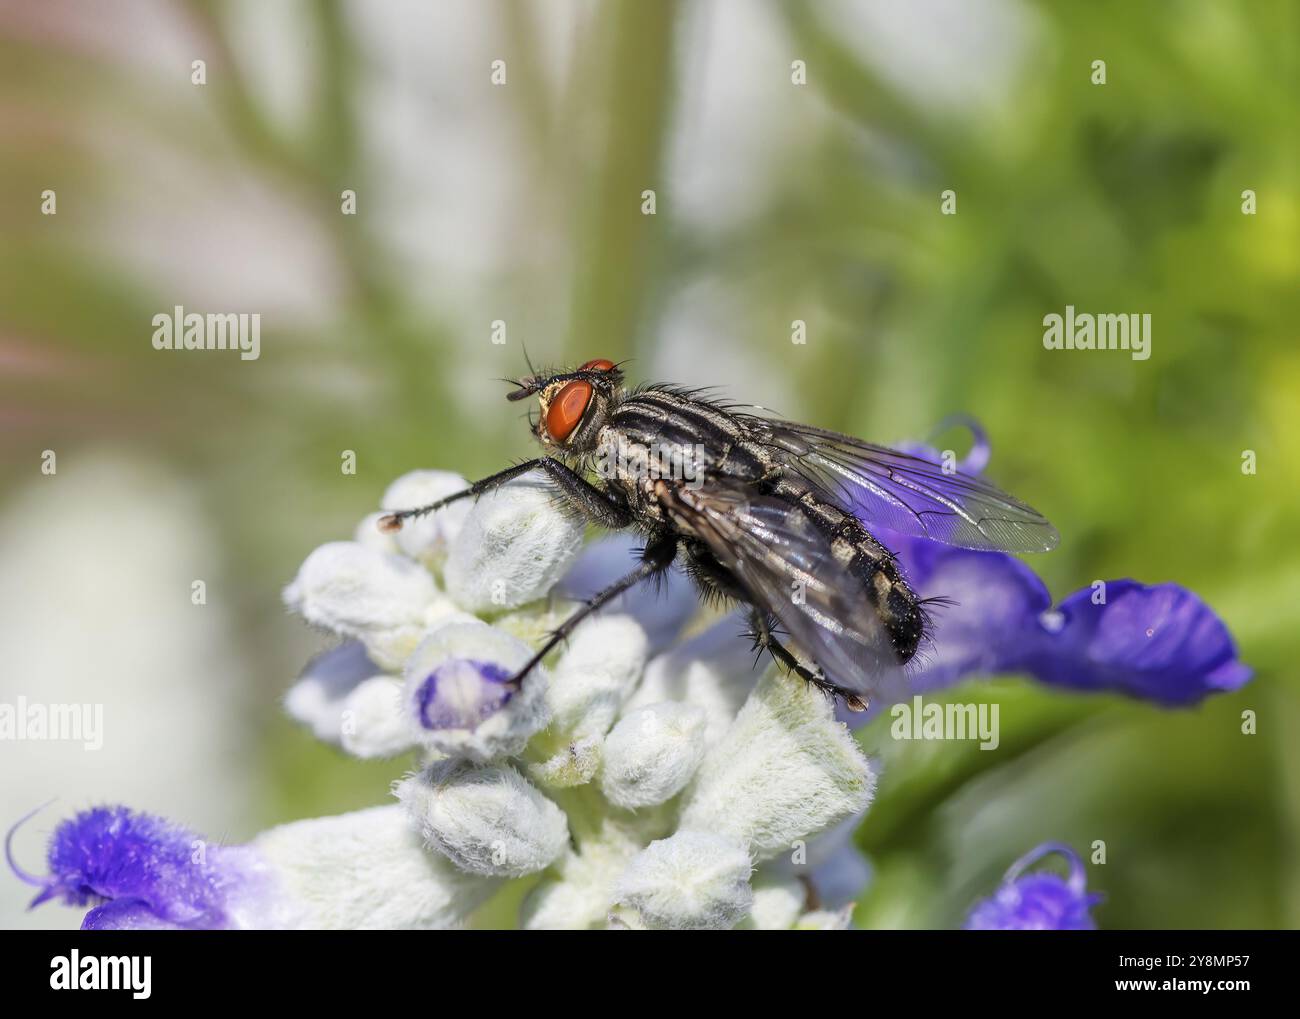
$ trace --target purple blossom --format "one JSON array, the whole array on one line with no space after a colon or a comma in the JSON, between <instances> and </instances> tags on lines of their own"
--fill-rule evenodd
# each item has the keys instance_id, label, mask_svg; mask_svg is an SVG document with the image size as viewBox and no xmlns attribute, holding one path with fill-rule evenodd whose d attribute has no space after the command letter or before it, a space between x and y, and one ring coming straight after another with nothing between
<instances>
[{"instance_id":1,"label":"purple blossom","mask_svg":"<svg viewBox=\"0 0 1300 1019\"><path fill-rule=\"evenodd\" d=\"M1111 580L1074 592L1053 611L1051 596L1040 578L1025 564L1005 553L968 550L898 534L881 533L881 540L897 555L913 585L923 597L938 599L928 607L935 624L932 645L922 651L907 684L913 692L947 686L968 675L1023 671L1048 684L1077 690L1118 692L1168 706L1193 705L1209 694L1236 690L1250 679L1252 670L1238 661L1235 643L1223 622L1197 595L1171 582L1150 586L1128 579ZM987 443L975 425L976 445L961 467L969 471L987 461ZM908 450L939 462L939 453L924 446Z\"/></svg>"},{"instance_id":2,"label":"purple blossom","mask_svg":"<svg viewBox=\"0 0 1300 1019\"><path fill-rule=\"evenodd\" d=\"M30 906L56 899L73 906L92 906L82 925L87 929L221 928L228 926L227 901L246 879L237 851L210 846L189 829L153 815L117 806L92 808L58 824L50 838L47 853L48 876L27 875L15 862L9 848L14 831L30 814L12 828L6 840L6 853L11 870L21 879L41 889Z\"/></svg>"},{"instance_id":3,"label":"purple blossom","mask_svg":"<svg viewBox=\"0 0 1300 1019\"><path fill-rule=\"evenodd\" d=\"M420 725L429 730L454 729L473 729L482 721L501 709L513 696L513 689L508 685L513 673L496 663L463 659L448 659L429 672L417 688L414 697L416 714Z\"/></svg>"},{"instance_id":4,"label":"purple blossom","mask_svg":"<svg viewBox=\"0 0 1300 1019\"><path fill-rule=\"evenodd\" d=\"M1059 843L1044 843L1013 863L994 895L974 905L964 925L966 930L1092 930L1097 928L1089 910L1102 899L1101 895L1087 892L1083 862L1070 846ZM1066 877L1048 872L1023 873L1031 866L1050 854L1060 854L1070 866Z\"/></svg>"}]
</instances>

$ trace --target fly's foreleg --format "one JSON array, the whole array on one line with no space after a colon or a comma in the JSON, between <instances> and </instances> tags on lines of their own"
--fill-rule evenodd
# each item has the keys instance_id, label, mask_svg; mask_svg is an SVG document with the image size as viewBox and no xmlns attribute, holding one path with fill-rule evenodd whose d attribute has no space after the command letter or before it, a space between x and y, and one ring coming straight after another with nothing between
<instances>
[{"instance_id":1,"label":"fly's foreleg","mask_svg":"<svg viewBox=\"0 0 1300 1019\"><path fill-rule=\"evenodd\" d=\"M767 650L778 664L831 696L841 698L848 709L854 711L865 711L869 705L860 696L831 682L819 668L810 668L799 661L797 657L777 639L767 617L761 610L755 609L751 615L755 647L760 651Z\"/></svg>"},{"instance_id":2,"label":"fly's foreleg","mask_svg":"<svg viewBox=\"0 0 1300 1019\"><path fill-rule=\"evenodd\" d=\"M382 532L391 533L400 530L406 520L427 515L463 498L474 498L534 469L541 469L554 481L567 502L593 521L611 529L622 529L632 522L631 513L623 505L560 462L548 456L527 460L473 483L465 489L424 506L389 513L379 518L378 527Z\"/></svg>"},{"instance_id":3,"label":"fly's foreleg","mask_svg":"<svg viewBox=\"0 0 1300 1019\"><path fill-rule=\"evenodd\" d=\"M475 482L463 490L424 506L388 513L378 519L377 524L380 531L387 533L399 531L406 520L425 516L463 498L476 497L538 467L545 458L535 458L520 463Z\"/></svg>"},{"instance_id":4,"label":"fly's foreleg","mask_svg":"<svg viewBox=\"0 0 1300 1019\"><path fill-rule=\"evenodd\" d=\"M539 465L555 483L566 502L586 518L608 529L617 530L630 526L633 522L633 514L625 504L590 482L561 462L551 458L541 458Z\"/></svg>"},{"instance_id":5,"label":"fly's foreleg","mask_svg":"<svg viewBox=\"0 0 1300 1019\"><path fill-rule=\"evenodd\" d=\"M677 537L667 532L652 539L643 551L641 561L636 568L589 599L549 635L543 645L509 682L517 689L526 677L558 644L566 639L581 622L614 599L640 582L647 580L667 569L675 559L677 551Z\"/></svg>"}]
</instances>

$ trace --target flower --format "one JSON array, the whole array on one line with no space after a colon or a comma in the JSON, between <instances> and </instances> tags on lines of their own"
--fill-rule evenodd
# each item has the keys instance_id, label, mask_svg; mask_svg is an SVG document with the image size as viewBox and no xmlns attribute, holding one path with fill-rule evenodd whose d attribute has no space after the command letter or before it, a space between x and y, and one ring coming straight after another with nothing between
<instances>
[{"instance_id":1,"label":"flower","mask_svg":"<svg viewBox=\"0 0 1300 1019\"><path fill-rule=\"evenodd\" d=\"M212 846L182 826L120 806L92 808L60 824L50 842L47 878L14 871L50 897L88 907L87 928L443 928L461 925L506 882L529 879L518 920L525 929L594 927L844 929L869 870L849 837L873 799L876 773L827 697L791 675L757 667L738 614L678 639L697 603L678 580L666 584L666 604L632 591L582 622L561 645L516 680L552 631L580 607L573 598L605 586L627 566L622 538L579 551L583 528L528 475L474 502L457 503L423 518L411 533L379 533L371 513L351 541L329 542L309 554L283 595L286 606L339 642L311 661L283 699L285 710L319 739L356 758L407 758L409 773L392 785L396 801L353 813L280 824L240 846ZM1026 671L1055 686L1123 691L1165 704L1186 703L1247 681L1225 627L1199 599L1180 588L1121 581L1072 595L1055 612L1041 580L1012 557L899 537L890 541L922 595L936 595L934 644L911 680L913 688L940 685L975 672ZM1019 875L1037 856L1030 854L971 921L1046 925L1090 922L1080 876ZM395 481L383 498L386 509L457 491L465 482L444 472L420 471ZM978 438L970 469L987 459L987 444Z\"/></svg>"},{"instance_id":2,"label":"flower","mask_svg":"<svg viewBox=\"0 0 1300 1019\"><path fill-rule=\"evenodd\" d=\"M546 672L539 668L530 673L518 691L509 684L513 676L531 658L531 649L521 640L483 622L452 622L432 629L404 665L406 709L424 746L444 754L486 762L518 753L549 719L545 700Z\"/></svg>"},{"instance_id":3,"label":"flower","mask_svg":"<svg viewBox=\"0 0 1300 1019\"><path fill-rule=\"evenodd\" d=\"M123 923L132 927L223 927L229 924L228 899L245 876L242 859L224 851L203 852L204 844L192 831L155 816L118 806L89 809L58 825L50 838L47 854L48 875L42 878L23 874L10 857L10 865L20 877L41 889L31 905L55 899L74 906L93 906L86 918L86 926L93 929Z\"/></svg>"},{"instance_id":4,"label":"flower","mask_svg":"<svg viewBox=\"0 0 1300 1019\"><path fill-rule=\"evenodd\" d=\"M284 929L439 928L453 925L490 895L497 883L459 871L442 857L429 852L399 806L393 804L338 816L300 821L267 830L245 846L213 846L187 828L155 816L120 806L91 808L59 823L51 837L47 855L48 877L35 877L10 864L22 878L42 889L31 905L57 898L70 905L91 905L82 929Z\"/></svg>"},{"instance_id":5,"label":"flower","mask_svg":"<svg viewBox=\"0 0 1300 1019\"><path fill-rule=\"evenodd\" d=\"M311 552L284 593L285 605L340 642L312 660L284 698L284 709L318 738L358 758L407 756L415 766L392 786L397 802L339 816L296 821L264 831L243 846L209 846L185 828L123 807L99 808L65 821L54 844L81 846L75 867L52 853L49 878L32 878L44 891L89 906L88 927L440 928L460 925L505 882L527 878L534 882L520 909L522 927L844 927L847 913L820 913L801 882L805 842L863 812L875 782L869 763L825 696L795 678L757 669L739 617L728 617L683 642L675 637L699 603L680 578L667 582L661 601L648 590L630 594L584 622L518 685L513 681L551 630L575 611L574 595L599 589L629 567L622 537L599 542L579 559L582 528L528 475L472 503L459 503L421 519L418 532L381 535L367 516L353 541L331 542ZM440 472L416 472L392 484L383 501L389 509L456 491L464 481ZM163 862L117 881L118 860Z\"/></svg>"},{"instance_id":6,"label":"flower","mask_svg":"<svg viewBox=\"0 0 1300 1019\"><path fill-rule=\"evenodd\" d=\"M706 749L703 739L706 717L703 709L693 704L666 701L628 712L610 731L604 742L604 761L600 782L602 793L615 806L631 809L658 805L677 795L689 782L702 760Z\"/></svg>"},{"instance_id":7,"label":"flower","mask_svg":"<svg viewBox=\"0 0 1300 1019\"><path fill-rule=\"evenodd\" d=\"M636 925L664 929L731 928L752 909L753 893L750 883L752 863L744 847L730 838L709 833L685 830L651 844L631 859L616 883L613 899L618 906L628 907Z\"/></svg>"},{"instance_id":8,"label":"flower","mask_svg":"<svg viewBox=\"0 0 1300 1019\"><path fill-rule=\"evenodd\" d=\"M1250 679L1252 671L1238 660L1235 644L1226 626L1198 596L1173 582L1150 586L1128 579L1099 581L1066 597L1055 610L1047 587L1028 566L1007 554L957 548L900 534L881 532L881 540L897 555L918 595L932 600L927 607L934 624L929 647L923 649L906 679L909 693L946 686L969 676L1022 671L1049 685L1091 692L1118 692L1166 706L1192 705L1212 694L1238 689ZM988 460L988 443L978 425L969 422L977 441L961 469L972 471ZM941 464L940 453L923 446L913 446L908 451Z\"/></svg>"},{"instance_id":9,"label":"flower","mask_svg":"<svg viewBox=\"0 0 1300 1019\"><path fill-rule=\"evenodd\" d=\"M494 876L518 877L541 871L557 859L568 845L569 833L565 814L509 765L474 767L462 762L440 762L398 784L395 792L427 841L464 872Z\"/></svg>"},{"instance_id":10,"label":"flower","mask_svg":"<svg viewBox=\"0 0 1300 1019\"><path fill-rule=\"evenodd\" d=\"M1005 875L1002 883L992 897L978 903L971 911L963 927L969 930L1093 930L1096 926L1089 911L1103 896L1087 892L1083 862L1069 845L1048 842L1039 846L1015 862ZM1066 860L1070 871L1065 878L1049 872L1024 873L1027 869L1045 857L1057 853Z\"/></svg>"}]
</instances>

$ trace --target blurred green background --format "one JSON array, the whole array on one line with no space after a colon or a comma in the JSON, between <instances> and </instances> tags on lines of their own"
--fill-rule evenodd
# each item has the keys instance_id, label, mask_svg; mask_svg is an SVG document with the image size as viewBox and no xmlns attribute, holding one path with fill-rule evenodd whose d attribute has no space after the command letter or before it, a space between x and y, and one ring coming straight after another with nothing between
<instances>
[{"instance_id":1,"label":"blurred green background","mask_svg":"<svg viewBox=\"0 0 1300 1019\"><path fill-rule=\"evenodd\" d=\"M883 727L862 734L885 768L877 802L857 836L878 870L856 916L864 926L953 926L1019 854L1045 839L1107 844L1107 863L1088 868L1102 927L1300 927L1300 677L1296 660L1300 570L1300 223L1297 4L1285 2L676 2L0 3L0 411L4 493L0 505L0 632L10 664L4 696L102 698L117 757L13 744L2 747L6 818L57 793L63 812L101 798L162 810L235 840L275 822L381 802L401 764L357 764L321 746L281 717L276 702L320 639L283 612L278 592L315 544L348 535L397 474L432 465L479 477L531 448L499 381L535 361L633 358L630 375L704 385L879 442L920 436L954 410L977 415L994 442L990 477L1048 514L1064 536L1060 549L1033 562L1058 598L1101 577L1176 581L1197 591L1226 618L1257 678L1241 692L1177 713L1111 697L1067 696L1010 676L953 693L1002 703L1002 747L892 743ZM152 350L152 316L174 307L262 314L261 358ZM1069 304L1082 311L1152 314L1152 356L1043 350L1043 316ZM6 886L3 920L68 923L20 913L21 894ZM208 583L208 605L190 606L191 577ZM340 214L341 190L356 190L357 215ZM1258 735L1240 733L1244 709L1258 712ZM944 189L957 192L957 215L939 214ZM40 473L45 449L58 452L58 475ZM1258 213L1242 215L1243 189L1257 192ZM1242 451L1256 451L1258 474L1242 474ZM44 190L57 192L57 215L41 214ZM791 343L792 321L807 322L807 344ZM357 474L340 472L342 451L356 451ZM656 215L642 215L643 190L655 190ZM506 84L491 83L492 61L505 60ZM1106 84L1092 84L1092 61L1106 61Z\"/></svg>"}]
</instances>

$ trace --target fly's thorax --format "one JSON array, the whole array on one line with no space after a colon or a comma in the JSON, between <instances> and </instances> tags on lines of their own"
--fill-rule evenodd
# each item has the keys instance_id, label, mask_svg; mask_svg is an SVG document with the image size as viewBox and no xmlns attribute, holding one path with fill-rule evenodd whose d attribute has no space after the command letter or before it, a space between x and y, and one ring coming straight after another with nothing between
<instances>
[{"instance_id":1,"label":"fly's thorax","mask_svg":"<svg viewBox=\"0 0 1300 1019\"><path fill-rule=\"evenodd\" d=\"M645 498L652 498L657 484L663 482L692 489L700 487L704 482L710 462L710 455L702 443L680 443L633 435L611 422L601 428L595 439L591 468L599 476Z\"/></svg>"}]
</instances>

